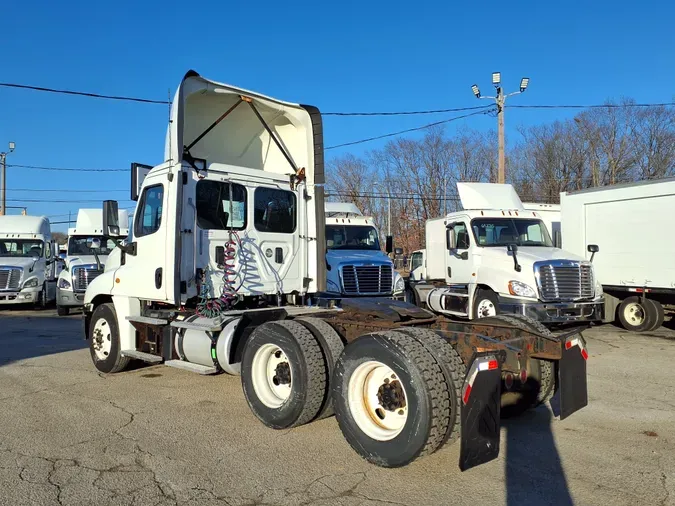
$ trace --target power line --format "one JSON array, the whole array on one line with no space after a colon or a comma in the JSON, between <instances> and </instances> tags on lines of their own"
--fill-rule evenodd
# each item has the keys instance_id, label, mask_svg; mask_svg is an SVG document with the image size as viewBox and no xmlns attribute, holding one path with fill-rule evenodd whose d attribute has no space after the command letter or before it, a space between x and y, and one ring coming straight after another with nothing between
<instances>
[{"instance_id":1,"label":"power line","mask_svg":"<svg viewBox=\"0 0 675 506\"><path fill-rule=\"evenodd\" d=\"M102 190L98 189L94 190L76 189L48 189L26 188L13 188L6 191L12 191L10 192L19 191L44 192L62 192L71 193L75 192L80 193L97 193L120 192L128 192L130 189L118 189Z\"/></svg>"},{"instance_id":2,"label":"power line","mask_svg":"<svg viewBox=\"0 0 675 506\"><path fill-rule=\"evenodd\" d=\"M11 164L7 164L7 167L21 168L30 169L52 171L63 171L86 172L125 172L130 170L128 169L100 168L73 168L55 167L37 166L31 165Z\"/></svg>"},{"instance_id":3,"label":"power line","mask_svg":"<svg viewBox=\"0 0 675 506\"><path fill-rule=\"evenodd\" d=\"M347 146L355 145L404 134L425 129L434 126L447 123L476 115L486 114L495 109L489 105L490 109L486 109L467 114L431 123L417 127L382 135L359 140L326 147L325 150L329 150Z\"/></svg>"},{"instance_id":4,"label":"power line","mask_svg":"<svg viewBox=\"0 0 675 506\"><path fill-rule=\"evenodd\" d=\"M10 88L27 89L37 91L71 95L82 96L93 98L107 99L112 100L137 102L141 103L160 104L167 105L170 103L165 100L157 100L134 97L111 95L107 95L95 93L70 90L58 89L11 83L0 83L0 86Z\"/></svg>"},{"instance_id":5,"label":"power line","mask_svg":"<svg viewBox=\"0 0 675 506\"><path fill-rule=\"evenodd\" d=\"M507 108L538 109L582 109L605 108L623 108L640 107L638 108L652 107L675 106L675 102L666 102L664 103L652 103L630 104L632 103L624 104L602 104L580 105L512 105L504 106Z\"/></svg>"},{"instance_id":6,"label":"power line","mask_svg":"<svg viewBox=\"0 0 675 506\"><path fill-rule=\"evenodd\" d=\"M489 104L484 106L480 106L456 108L443 109L429 110L409 111L376 112L322 112L321 116L390 116L413 115L423 115L443 113L468 111L471 110L479 110L491 107Z\"/></svg>"}]
</instances>

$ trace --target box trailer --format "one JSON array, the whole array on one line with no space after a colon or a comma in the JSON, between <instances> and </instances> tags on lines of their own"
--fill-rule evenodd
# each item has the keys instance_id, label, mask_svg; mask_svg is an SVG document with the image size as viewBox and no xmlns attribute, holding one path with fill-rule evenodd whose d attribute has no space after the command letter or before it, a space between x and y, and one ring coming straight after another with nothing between
<instances>
[{"instance_id":1,"label":"box trailer","mask_svg":"<svg viewBox=\"0 0 675 506\"><path fill-rule=\"evenodd\" d=\"M602 285L606 301L606 321L618 320L624 328L636 331L646 331L658 328L664 321L664 305L675 305L675 235L673 231L673 218L675 214L675 177L656 181L648 181L597 188L561 194L562 239L564 248L577 254L592 258L598 279ZM594 255L587 251L589 243L599 246L599 252Z\"/></svg>"}]
</instances>

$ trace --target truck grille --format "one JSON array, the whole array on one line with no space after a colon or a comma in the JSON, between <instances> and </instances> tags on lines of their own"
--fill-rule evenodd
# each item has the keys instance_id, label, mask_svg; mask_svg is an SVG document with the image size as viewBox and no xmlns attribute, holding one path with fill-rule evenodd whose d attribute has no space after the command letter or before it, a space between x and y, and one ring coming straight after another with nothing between
<instances>
[{"instance_id":1,"label":"truck grille","mask_svg":"<svg viewBox=\"0 0 675 506\"><path fill-rule=\"evenodd\" d=\"M85 291L92 280L99 276L103 272L98 270L96 266L80 266L73 268L72 277L74 291Z\"/></svg>"},{"instance_id":2,"label":"truck grille","mask_svg":"<svg viewBox=\"0 0 675 506\"><path fill-rule=\"evenodd\" d=\"M0 266L0 290L16 290L20 289L21 280L22 274L22 269L20 268L4 267Z\"/></svg>"},{"instance_id":3,"label":"truck grille","mask_svg":"<svg viewBox=\"0 0 675 506\"><path fill-rule=\"evenodd\" d=\"M553 261L551 262L538 262L534 263L535 273L541 298L545 301L552 301L565 300L569 301L590 298L594 297L594 283L592 266L588 263L565 261Z\"/></svg>"},{"instance_id":4,"label":"truck grille","mask_svg":"<svg viewBox=\"0 0 675 506\"><path fill-rule=\"evenodd\" d=\"M345 294L354 295L387 295L392 293L393 274L391 265L346 265L342 267L342 278L343 290Z\"/></svg>"}]
</instances>

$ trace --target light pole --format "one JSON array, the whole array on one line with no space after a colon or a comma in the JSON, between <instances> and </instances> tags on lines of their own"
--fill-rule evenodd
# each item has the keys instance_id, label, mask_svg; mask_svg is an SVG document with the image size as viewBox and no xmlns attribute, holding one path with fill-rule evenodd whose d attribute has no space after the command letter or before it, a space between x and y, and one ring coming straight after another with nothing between
<instances>
[{"instance_id":1,"label":"light pole","mask_svg":"<svg viewBox=\"0 0 675 506\"><path fill-rule=\"evenodd\" d=\"M519 91L508 94L504 94L503 88L501 86L501 75L499 71L492 74L492 82L495 87L497 92L497 96L481 96L480 90L476 84L472 85L471 90L477 98L494 99L497 106L498 130L498 148L499 152L498 165L498 183L505 184L505 149L504 126L504 106L507 97L522 93L527 89L529 82L529 78L525 77L521 79Z\"/></svg>"},{"instance_id":2,"label":"light pole","mask_svg":"<svg viewBox=\"0 0 675 506\"><path fill-rule=\"evenodd\" d=\"M14 151L15 147L15 142L9 142L9 148L8 152L0 152L1 174L1 191L0 189L1 197L1 204L0 215L5 215L6 213L5 208L6 210L6 155Z\"/></svg>"}]
</instances>

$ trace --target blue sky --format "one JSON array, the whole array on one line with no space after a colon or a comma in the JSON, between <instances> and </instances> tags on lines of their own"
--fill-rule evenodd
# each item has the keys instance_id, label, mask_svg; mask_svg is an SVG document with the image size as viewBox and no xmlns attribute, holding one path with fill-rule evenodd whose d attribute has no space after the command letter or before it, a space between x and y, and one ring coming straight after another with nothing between
<instances>
[{"instance_id":1,"label":"blue sky","mask_svg":"<svg viewBox=\"0 0 675 506\"><path fill-rule=\"evenodd\" d=\"M361 111L429 109L483 105L472 96L470 86L476 81L484 93L489 92L491 71L501 70L506 91L515 90L522 75L532 78L527 93L513 99L513 104L601 103L609 97L631 96L640 102L661 102L673 100L675 39L672 32L675 4L663 0L658 6L624 1L512 2L265 2L258 3L145 1L89 2L34 1L3 4L3 55L0 81L164 100L190 67L207 77L265 93L281 99L315 105L324 111ZM7 163L80 168L128 168L132 160L152 164L161 161L167 116L167 106L116 102L0 88L0 147L12 140L18 144ZM56 172L8 167L8 206L28 205L29 214L46 214L57 222L81 207L99 207L99 200L116 197L122 206L129 206L129 173ZM327 146L426 124L454 115L381 118L324 118ZM573 111L510 110L506 115L507 142L516 140L516 127L568 117ZM497 120L482 115L453 123L480 129L492 128ZM329 157L349 152L360 154L383 145L385 140L329 151ZM23 199L90 200L96 202L34 203ZM57 189L61 192L22 191L18 189Z\"/></svg>"}]
</instances>

